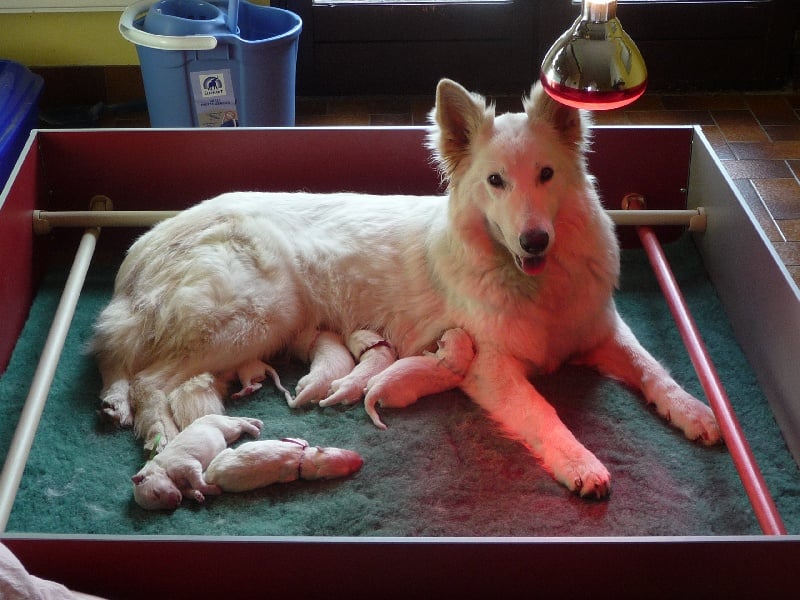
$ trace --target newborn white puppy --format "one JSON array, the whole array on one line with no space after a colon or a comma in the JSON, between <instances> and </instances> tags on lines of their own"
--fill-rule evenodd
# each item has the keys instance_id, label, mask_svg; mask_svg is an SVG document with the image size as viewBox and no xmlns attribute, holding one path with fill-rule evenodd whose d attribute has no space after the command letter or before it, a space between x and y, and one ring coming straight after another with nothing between
<instances>
[{"instance_id":1,"label":"newborn white puppy","mask_svg":"<svg viewBox=\"0 0 800 600\"><path fill-rule=\"evenodd\" d=\"M330 394L331 383L345 376L353 370L355 363L352 355L344 344L340 335L336 333L327 331L321 331L316 334L307 354L308 359L311 363L309 373L300 379L296 387L296 396L289 406L293 408L319 402Z\"/></svg>"},{"instance_id":2,"label":"newborn white puppy","mask_svg":"<svg viewBox=\"0 0 800 600\"><path fill-rule=\"evenodd\" d=\"M323 407L339 404L348 405L359 401L364 395L364 390L369 380L395 362L397 358L396 350L379 334L370 330L357 330L348 338L347 347L352 356L356 358L358 364L345 376L332 382L330 388L331 394L318 404Z\"/></svg>"},{"instance_id":3,"label":"newborn white puppy","mask_svg":"<svg viewBox=\"0 0 800 600\"><path fill-rule=\"evenodd\" d=\"M219 453L210 463L205 473L207 483L215 485L227 492L239 492L253 490L275 483L289 482L299 479L311 480L344 477L360 469L364 461L358 453L346 449L311 447L304 439L287 438L280 440L267 440L244 443L235 449L228 448Z\"/></svg>"},{"instance_id":4,"label":"newborn white puppy","mask_svg":"<svg viewBox=\"0 0 800 600\"><path fill-rule=\"evenodd\" d=\"M211 461L230 444L246 433L256 438L260 436L263 423L258 419L210 414L195 420L171 441L133 477L135 501L143 508L150 510L177 508L184 496L189 496L202 503L207 495L217 495L221 493L219 486L206 482L203 474Z\"/></svg>"},{"instance_id":5,"label":"newborn white puppy","mask_svg":"<svg viewBox=\"0 0 800 600\"><path fill-rule=\"evenodd\" d=\"M382 429L387 428L377 413L376 406L387 408L403 408L412 404L422 397L438 393L458 387L465 375L475 355L473 340L463 329L456 328L445 331L438 343L437 353L425 352L424 355L401 358L371 378L366 386L365 409L375 425Z\"/></svg>"}]
</instances>

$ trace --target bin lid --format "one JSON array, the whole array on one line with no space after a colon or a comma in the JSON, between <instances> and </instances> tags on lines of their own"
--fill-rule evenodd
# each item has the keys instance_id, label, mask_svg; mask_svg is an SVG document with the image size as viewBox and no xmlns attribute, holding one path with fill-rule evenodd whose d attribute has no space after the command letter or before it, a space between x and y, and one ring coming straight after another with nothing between
<instances>
[{"instance_id":1,"label":"bin lid","mask_svg":"<svg viewBox=\"0 0 800 600\"><path fill-rule=\"evenodd\" d=\"M0 116L0 155L4 154L6 146L24 124L37 106L43 85L43 78L33 73L21 64L7 60L0 60Z\"/></svg>"}]
</instances>

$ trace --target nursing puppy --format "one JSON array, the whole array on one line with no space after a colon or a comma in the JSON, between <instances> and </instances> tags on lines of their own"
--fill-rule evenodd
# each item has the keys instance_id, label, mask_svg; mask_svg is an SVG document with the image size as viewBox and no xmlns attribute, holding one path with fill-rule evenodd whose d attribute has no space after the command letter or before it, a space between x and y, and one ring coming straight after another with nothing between
<instances>
[{"instance_id":1,"label":"nursing puppy","mask_svg":"<svg viewBox=\"0 0 800 600\"><path fill-rule=\"evenodd\" d=\"M523 103L525 112L496 116L492 106L454 82L443 79L438 86L429 143L449 188L446 196L425 197L259 193L234 193L208 200L153 228L133 245L117 276L114 297L97 322L95 346L104 383L103 406L108 415L130 425L152 446L160 434L165 441L202 414L221 411L221 375L284 351L313 364L302 404L325 402L331 380L325 369L313 367L322 331L347 340L357 329L378 332L394 348L400 360L434 350L444 331L459 327L471 336L475 354L459 386L511 435L523 442L557 481L583 496L606 496L611 478L603 464L573 436L528 378L552 371L565 362L586 364L639 390L655 410L690 439L713 445L721 437L711 409L684 391L640 344L617 313L612 296L619 275L619 251L613 225L603 209L586 166L587 116L553 101L536 85ZM392 399L371 398L371 406L392 405Z\"/></svg>"}]
</instances>

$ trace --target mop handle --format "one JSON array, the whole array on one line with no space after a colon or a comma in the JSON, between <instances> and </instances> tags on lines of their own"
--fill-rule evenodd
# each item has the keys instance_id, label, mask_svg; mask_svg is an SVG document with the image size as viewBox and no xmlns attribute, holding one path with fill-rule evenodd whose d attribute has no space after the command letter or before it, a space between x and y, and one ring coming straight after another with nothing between
<instances>
[{"instance_id":1,"label":"mop handle","mask_svg":"<svg viewBox=\"0 0 800 600\"><path fill-rule=\"evenodd\" d=\"M228 5L228 18L227 16L228 27L231 33L235 35L238 33L238 22L239 4L239 0L229 0Z\"/></svg>"}]
</instances>

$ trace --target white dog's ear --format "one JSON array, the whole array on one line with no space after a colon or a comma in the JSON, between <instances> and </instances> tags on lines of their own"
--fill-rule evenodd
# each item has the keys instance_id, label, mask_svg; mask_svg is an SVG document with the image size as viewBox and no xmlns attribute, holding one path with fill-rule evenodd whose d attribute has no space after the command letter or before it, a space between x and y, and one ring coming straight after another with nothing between
<instances>
[{"instance_id":1,"label":"white dog's ear","mask_svg":"<svg viewBox=\"0 0 800 600\"><path fill-rule=\"evenodd\" d=\"M531 122L546 122L552 125L565 141L576 146L581 151L585 150L588 143L588 136L591 119L588 113L559 103L548 95L539 82L533 85L529 97L523 100L524 109Z\"/></svg>"},{"instance_id":2,"label":"white dog's ear","mask_svg":"<svg viewBox=\"0 0 800 600\"><path fill-rule=\"evenodd\" d=\"M486 105L485 98L478 94L471 93L459 84L449 79L442 79L437 86L436 95L436 104L430 115L430 119L436 127L430 132L429 145L434 152L443 174L449 178L462 160L469 154L470 146L473 139L487 124L492 122L494 117L494 107Z\"/></svg>"}]
</instances>

